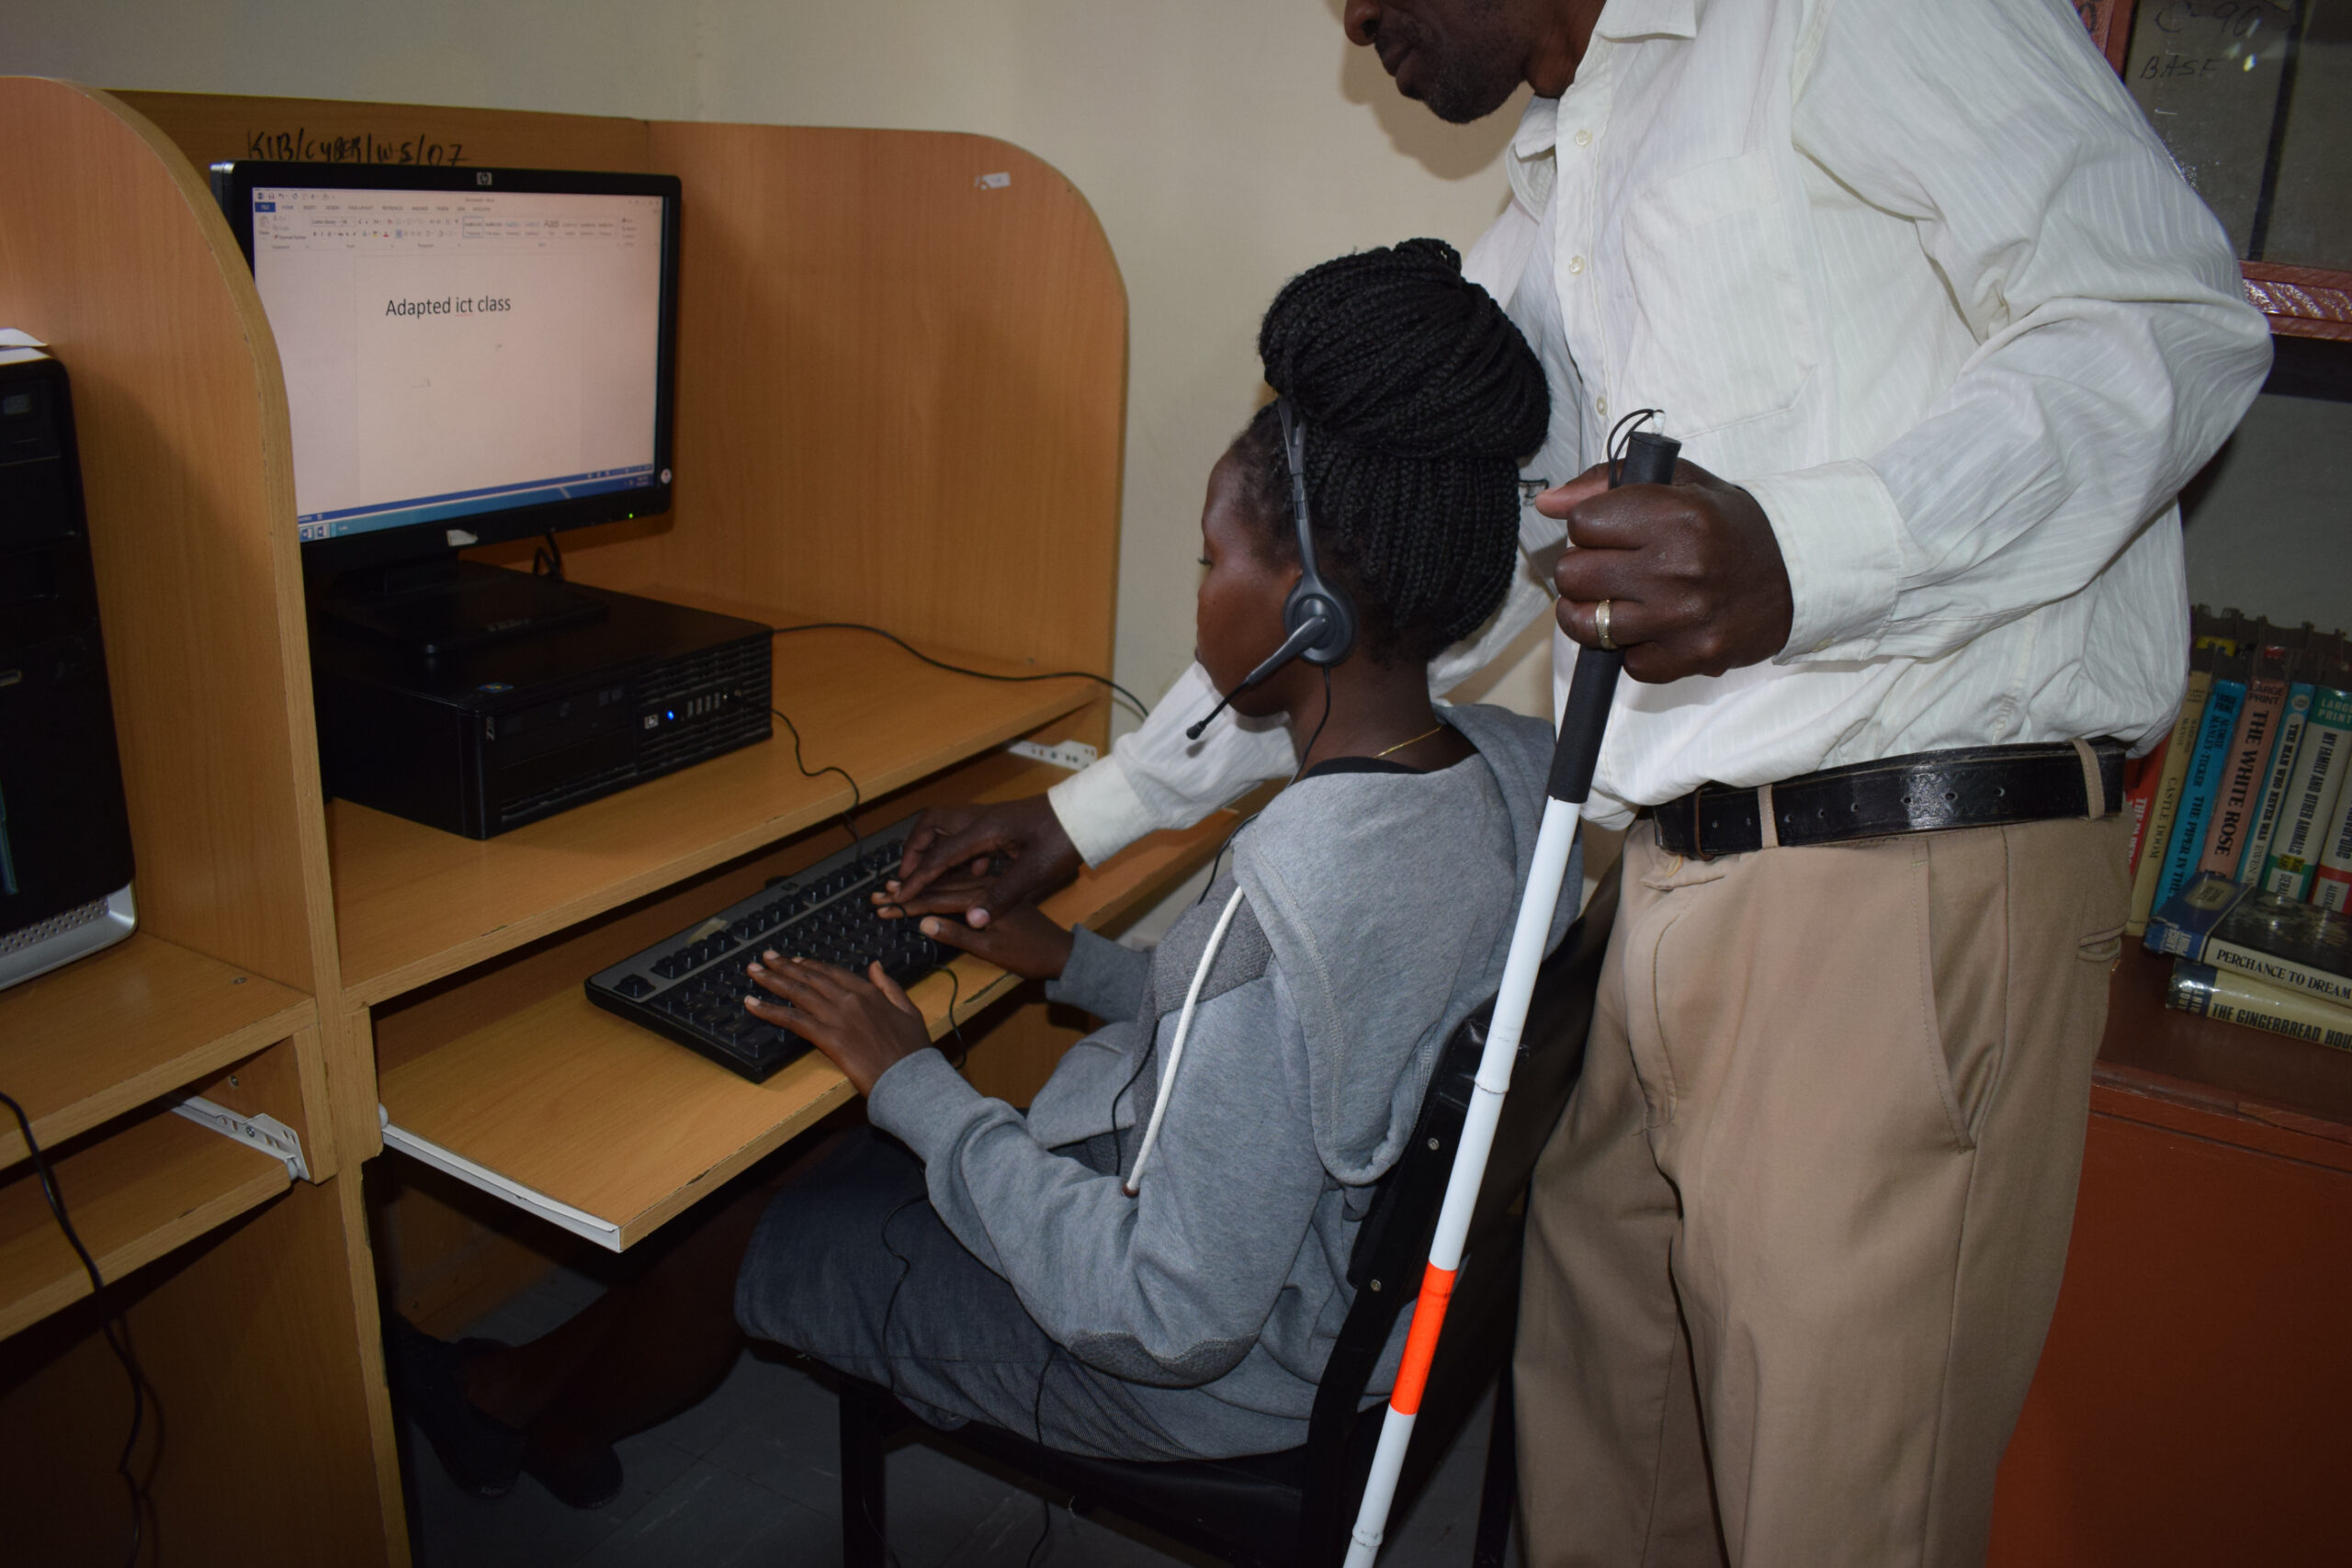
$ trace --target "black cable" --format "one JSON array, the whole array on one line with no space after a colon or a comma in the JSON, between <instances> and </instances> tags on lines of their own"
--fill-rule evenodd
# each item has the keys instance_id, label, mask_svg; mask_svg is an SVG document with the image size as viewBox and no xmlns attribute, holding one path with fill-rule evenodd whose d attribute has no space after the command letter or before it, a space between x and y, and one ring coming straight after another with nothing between
<instances>
[{"instance_id":1,"label":"black cable","mask_svg":"<svg viewBox=\"0 0 2352 1568\"><path fill-rule=\"evenodd\" d=\"M1322 712L1306 745L1299 753L1299 765L1289 783L1295 784L1306 770L1307 761L1330 716L1332 705L1330 686L1330 665L1320 666L1322 678L1323 705Z\"/></svg>"},{"instance_id":2,"label":"black cable","mask_svg":"<svg viewBox=\"0 0 2352 1568\"><path fill-rule=\"evenodd\" d=\"M840 814L845 829L853 839L853 860L863 862L862 833L856 823L856 812L863 807L862 791L852 774L838 765L827 764L811 771L803 759L801 732L786 714L771 705L770 713L784 723L792 739L794 764L803 776L815 779L829 772L840 775L851 788L853 798L851 807ZM952 987L946 1013L951 1033L959 1050L954 1065L960 1068L970 1048L962 1035L955 1010L960 995L960 981L950 965L943 963L939 967L947 974ZM906 913L902 906L885 904L876 908L899 908L902 918Z\"/></svg>"},{"instance_id":3,"label":"black cable","mask_svg":"<svg viewBox=\"0 0 2352 1568\"><path fill-rule=\"evenodd\" d=\"M1209 892L1215 886L1225 854L1238 840L1241 833L1258 819L1259 813L1253 813L1239 823L1218 848L1213 859L1208 876L1195 900L1194 908L1204 904Z\"/></svg>"},{"instance_id":4,"label":"black cable","mask_svg":"<svg viewBox=\"0 0 2352 1568\"><path fill-rule=\"evenodd\" d=\"M1604 449L1610 486L1613 489L1618 483L1623 459L1623 446L1642 425L1657 419L1662 412L1653 407L1634 410L1621 418L1611 429Z\"/></svg>"},{"instance_id":5,"label":"black cable","mask_svg":"<svg viewBox=\"0 0 2352 1568\"><path fill-rule=\"evenodd\" d=\"M1143 1047L1138 1053L1136 1063L1128 1078L1114 1092L1108 1115L1114 1152L1114 1169L1111 1173L1124 1181L1125 1177L1124 1139L1121 1129L1116 1125L1116 1106L1120 1099L1129 1093L1156 1055L1156 1036L1159 1015L1155 1014L1149 1021L1151 1028Z\"/></svg>"},{"instance_id":6,"label":"black cable","mask_svg":"<svg viewBox=\"0 0 2352 1568\"><path fill-rule=\"evenodd\" d=\"M801 735L793 721L780 709L771 705L771 713L784 723L792 739L794 764L803 776L817 779L826 773L836 773L847 783L853 794L852 805L841 814L843 826L853 839L854 859L862 860L862 836L856 825L855 814L862 807L862 793L854 778L844 769L837 765L828 764L812 771L807 766L803 758Z\"/></svg>"},{"instance_id":7,"label":"black cable","mask_svg":"<svg viewBox=\"0 0 2352 1568\"><path fill-rule=\"evenodd\" d=\"M1051 1500L1040 1495L1039 1500L1041 1506L1041 1528L1039 1535L1024 1561L1024 1568L1036 1568L1040 1552L1048 1545L1052 1528Z\"/></svg>"},{"instance_id":8,"label":"black cable","mask_svg":"<svg viewBox=\"0 0 2352 1568\"><path fill-rule=\"evenodd\" d=\"M1042 1428L1042 1406L1046 1382L1056 1358L1062 1351L1059 1343L1049 1339L1046 1357L1038 1372L1033 1402L1033 1439L1042 1447L1045 1443ZM1039 1552L1047 1545L1051 1530L1051 1501L1040 1495L1042 1514L1041 1531L1024 1561L1024 1568L1035 1568Z\"/></svg>"},{"instance_id":9,"label":"black cable","mask_svg":"<svg viewBox=\"0 0 2352 1568\"><path fill-rule=\"evenodd\" d=\"M1033 1440L1042 1447L1045 1441L1042 1429L1042 1404L1046 1382L1057 1357L1062 1353L1062 1348L1058 1342L1048 1337L1046 1357L1040 1368L1033 1398Z\"/></svg>"},{"instance_id":10,"label":"black cable","mask_svg":"<svg viewBox=\"0 0 2352 1568\"><path fill-rule=\"evenodd\" d=\"M96 1261L71 1222L52 1170L33 1133L28 1114L14 1098L0 1092L0 1100L15 1116L45 1200L58 1227L79 1259L90 1281L93 1299L101 1312L101 1330L130 1380L132 1401L131 1423L116 1467L130 1494L131 1516L127 1563L136 1565L141 1554L148 1503L145 1492L130 1467L142 1430L146 1404L146 1382L130 1343L128 1327L118 1313L107 1309L102 1294L105 1283Z\"/></svg>"},{"instance_id":11,"label":"black cable","mask_svg":"<svg viewBox=\"0 0 2352 1568\"><path fill-rule=\"evenodd\" d=\"M1299 752L1299 765L1284 787L1295 784L1306 771L1307 758L1323 731L1331 712L1330 672L1329 665L1321 667L1324 700L1323 711L1306 746ZM1195 901L1195 908L1204 902L1210 889L1214 885L1225 854L1238 840L1241 833L1258 819L1259 813L1253 813L1241 822L1220 846L1213 859L1208 877Z\"/></svg>"},{"instance_id":12,"label":"black cable","mask_svg":"<svg viewBox=\"0 0 2352 1568\"><path fill-rule=\"evenodd\" d=\"M1064 671L1016 675L995 673L950 663L924 653L896 634L876 626L841 621L829 621L771 628L773 636L823 629L848 629L883 637L926 664L946 671L999 682L1022 683L1060 679L1081 679L1098 682L1126 702L1140 718L1148 716L1148 709L1132 693L1108 677L1083 671Z\"/></svg>"},{"instance_id":13,"label":"black cable","mask_svg":"<svg viewBox=\"0 0 2352 1568\"><path fill-rule=\"evenodd\" d=\"M949 979L952 991L946 1006L946 1014L950 1033L956 1043L958 1053L952 1066L960 1070L968 1057L968 1044L961 1034L956 1010L960 994L960 981L952 968L952 959L940 966Z\"/></svg>"},{"instance_id":14,"label":"black cable","mask_svg":"<svg viewBox=\"0 0 2352 1568\"><path fill-rule=\"evenodd\" d=\"M960 995L960 979L953 969L951 959L936 967L949 978L951 989L945 1014L951 1034L956 1043L958 1053L950 1065L960 1070L968 1057L969 1046L960 1032L960 1024L956 1016L956 1010ZM896 909L900 919L913 919L901 903L892 898L874 907L878 918L882 910Z\"/></svg>"},{"instance_id":15,"label":"black cable","mask_svg":"<svg viewBox=\"0 0 2352 1568\"><path fill-rule=\"evenodd\" d=\"M882 1540L887 1559L891 1568L903 1568L903 1564L893 1548L888 1542L887 1532L874 1517L870 1505L862 1492L860 1501L860 1508L865 1515L867 1523L876 1537Z\"/></svg>"},{"instance_id":16,"label":"black cable","mask_svg":"<svg viewBox=\"0 0 2352 1568\"><path fill-rule=\"evenodd\" d=\"M553 530L549 529L543 535L544 547L535 544L532 567L533 574L549 576L560 581L564 580L565 573L561 552Z\"/></svg>"},{"instance_id":17,"label":"black cable","mask_svg":"<svg viewBox=\"0 0 2352 1568\"><path fill-rule=\"evenodd\" d=\"M898 1250L888 1234L892 1224L905 1211L928 1201L927 1189L905 1200L884 1217L877 1233L886 1251L901 1265L887 1303L878 1342L888 1391L895 1399L899 1393L891 1357L890 1332L899 1294L911 1270L911 1259ZM889 1547L882 1522L875 1519L862 1491L860 1503L869 1527L884 1543L886 1554L893 1568L903 1568L894 1549Z\"/></svg>"}]
</instances>

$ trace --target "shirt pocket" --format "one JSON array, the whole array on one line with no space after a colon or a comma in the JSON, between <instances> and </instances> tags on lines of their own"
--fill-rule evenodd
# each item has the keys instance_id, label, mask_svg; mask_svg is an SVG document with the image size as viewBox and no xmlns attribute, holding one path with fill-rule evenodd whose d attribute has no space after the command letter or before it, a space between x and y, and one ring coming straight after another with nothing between
<instances>
[{"instance_id":1,"label":"shirt pocket","mask_svg":"<svg viewBox=\"0 0 2352 1568\"><path fill-rule=\"evenodd\" d=\"M1686 440L1711 429L1781 412L1794 400L1811 367L1799 349L1810 339L1786 221L1780 206L1769 153L1760 150L1692 168L1666 180L1627 204L1623 243L1634 313L1626 343L1625 400L1658 405L1669 430Z\"/></svg>"}]
</instances>

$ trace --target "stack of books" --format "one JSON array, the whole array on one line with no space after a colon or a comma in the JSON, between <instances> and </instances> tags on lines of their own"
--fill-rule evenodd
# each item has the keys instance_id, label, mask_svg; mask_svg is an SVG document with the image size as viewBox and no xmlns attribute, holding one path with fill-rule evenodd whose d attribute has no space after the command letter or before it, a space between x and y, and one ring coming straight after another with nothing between
<instances>
[{"instance_id":1,"label":"stack of books","mask_svg":"<svg viewBox=\"0 0 2352 1568\"><path fill-rule=\"evenodd\" d=\"M2135 876L2128 930L2136 935L2201 873L2343 913L2352 895L2352 647L2341 632L2321 633L2308 624L2290 630L2227 609L2218 615L2200 606L2193 613L2191 666L2184 705L2167 739L2127 771L2125 805L2135 824L2131 851Z\"/></svg>"},{"instance_id":2,"label":"stack of books","mask_svg":"<svg viewBox=\"0 0 2352 1568\"><path fill-rule=\"evenodd\" d=\"M2352 917L2206 873L2155 914L2145 935L2152 951L2177 955L2165 998L2168 1006L2338 1048L2352 1049Z\"/></svg>"},{"instance_id":3,"label":"stack of books","mask_svg":"<svg viewBox=\"0 0 2352 1568\"><path fill-rule=\"evenodd\" d=\"M2191 665L2185 705L2167 739L2126 772L2126 808L2132 819L2133 894L2128 928L2153 951L2177 956L2166 1001L2188 1010L2350 1049L2352 1039L2352 645L2341 632L2322 633L2308 623L2292 629L2199 605L2193 613Z\"/></svg>"}]
</instances>

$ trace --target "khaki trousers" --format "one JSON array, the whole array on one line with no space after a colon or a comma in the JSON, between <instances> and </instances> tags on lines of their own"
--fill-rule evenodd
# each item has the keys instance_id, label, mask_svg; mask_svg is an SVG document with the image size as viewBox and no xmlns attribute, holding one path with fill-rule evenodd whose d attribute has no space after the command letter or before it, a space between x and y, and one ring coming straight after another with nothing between
<instances>
[{"instance_id":1,"label":"khaki trousers","mask_svg":"<svg viewBox=\"0 0 2352 1568\"><path fill-rule=\"evenodd\" d=\"M1516 1364L1521 1499L1531 1568L1736 1563L1743 1568L1980 1564L1986 1549L1996 1472L2038 1360L2064 1264L2086 1123L2089 1080L2129 896L2120 818L1957 830L1690 862L1659 850L1646 822L1627 837L1621 908L1606 961L1584 1075L1534 1174Z\"/></svg>"}]
</instances>

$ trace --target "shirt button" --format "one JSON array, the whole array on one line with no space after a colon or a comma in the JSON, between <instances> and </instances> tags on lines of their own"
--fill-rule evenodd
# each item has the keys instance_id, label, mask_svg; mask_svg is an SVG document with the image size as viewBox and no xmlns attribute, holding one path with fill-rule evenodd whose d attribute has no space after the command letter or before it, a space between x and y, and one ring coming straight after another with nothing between
<instances>
[{"instance_id":1,"label":"shirt button","mask_svg":"<svg viewBox=\"0 0 2352 1568\"><path fill-rule=\"evenodd\" d=\"M1585 270L1585 260L1579 255L1570 257L1567 265L1567 269L1571 275L1579 275Z\"/></svg>"},{"instance_id":2,"label":"shirt button","mask_svg":"<svg viewBox=\"0 0 2352 1568\"><path fill-rule=\"evenodd\" d=\"M1598 413L1604 417L1608 414L1609 407L1607 399L1603 396L1596 399L1596 409Z\"/></svg>"},{"instance_id":3,"label":"shirt button","mask_svg":"<svg viewBox=\"0 0 2352 1568\"><path fill-rule=\"evenodd\" d=\"M1588 130L1580 129L1576 132L1573 140L1575 144L1579 147L1589 146L1592 140L1592 133Z\"/></svg>"}]
</instances>

